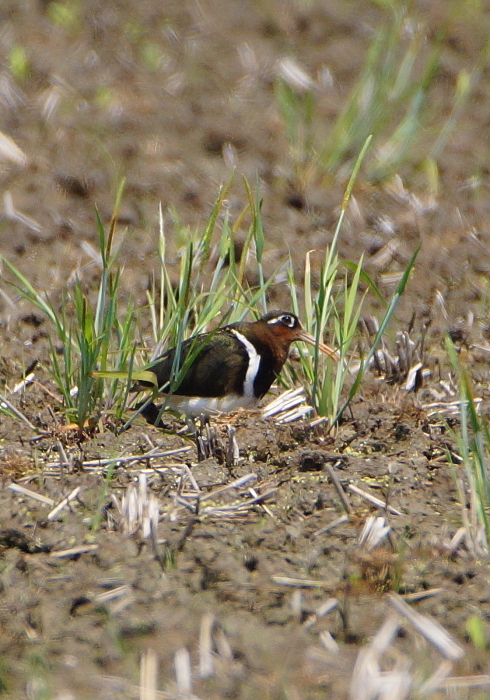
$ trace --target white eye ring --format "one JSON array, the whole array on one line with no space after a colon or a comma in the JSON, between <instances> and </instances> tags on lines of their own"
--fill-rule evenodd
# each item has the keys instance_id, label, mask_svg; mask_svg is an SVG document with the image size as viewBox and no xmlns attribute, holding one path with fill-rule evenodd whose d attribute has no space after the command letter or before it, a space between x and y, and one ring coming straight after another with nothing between
<instances>
[{"instance_id":1,"label":"white eye ring","mask_svg":"<svg viewBox=\"0 0 490 700\"><path fill-rule=\"evenodd\" d=\"M281 323L290 328L294 328L295 324L295 319L292 315L288 314L283 314L276 317L267 322L271 324Z\"/></svg>"},{"instance_id":2,"label":"white eye ring","mask_svg":"<svg viewBox=\"0 0 490 700\"><path fill-rule=\"evenodd\" d=\"M291 328L293 328L295 324L295 318L288 314L286 315L281 316L279 320L285 325Z\"/></svg>"}]
</instances>

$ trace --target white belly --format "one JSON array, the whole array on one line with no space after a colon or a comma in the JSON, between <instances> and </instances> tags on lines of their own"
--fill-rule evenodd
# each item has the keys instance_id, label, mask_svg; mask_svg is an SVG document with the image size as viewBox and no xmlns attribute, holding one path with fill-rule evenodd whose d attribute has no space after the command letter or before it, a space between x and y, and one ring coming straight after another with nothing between
<instances>
[{"instance_id":1,"label":"white belly","mask_svg":"<svg viewBox=\"0 0 490 700\"><path fill-rule=\"evenodd\" d=\"M252 396L241 396L233 394L225 397L218 398L212 397L189 397L173 395L169 398L167 404L168 408L186 415L186 417L198 417L203 414L209 416L233 411L239 408L251 408L256 406L258 402L256 398Z\"/></svg>"}]
</instances>

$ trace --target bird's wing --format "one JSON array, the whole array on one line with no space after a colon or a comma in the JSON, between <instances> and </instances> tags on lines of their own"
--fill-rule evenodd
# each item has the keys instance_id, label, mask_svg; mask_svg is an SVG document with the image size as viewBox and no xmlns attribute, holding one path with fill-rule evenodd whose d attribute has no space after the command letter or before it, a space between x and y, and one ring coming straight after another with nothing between
<instances>
[{"instance_id":1,"label":"bird's wing","mask_svg":"<svg viewBox=\"0 0 490 700\"><path fill-rule=\"evenodd\" d=\"M181 346L180 367L183 371L183 375L174 390L177 395L188 396L219 397L234 393L241 394L248 366L249 357L247 350L230 329L226 328L211 334L202 334L184 341ZM135 382L132 390L137 391L156 389L167 391L173 378L178 379L178 369L176 375L171 376L177 349L173 347L145 369L133 371L132 378ZM93 372L91 376L118 379L128 379L128 372L107 371L105 372Z\"/></svg>"},{"instance_id":2,"label":"bird's wing","mask_svg":"<svg viewBox=\"0 0 490 700\"><path fill-rule=\"evenodd\" d=\"M248 355L246 349L233 333L226 329L218 331L211 335L193 338L182 344L181 360L180 366L184 368L184 374L175 390L176 395L191 396L218 397L233 393L240 393L248 365ZM158 386L162 387L171 380L171 373L176 349L172 349L148 368L156 374Z\"/></svg>"}]
</instances>

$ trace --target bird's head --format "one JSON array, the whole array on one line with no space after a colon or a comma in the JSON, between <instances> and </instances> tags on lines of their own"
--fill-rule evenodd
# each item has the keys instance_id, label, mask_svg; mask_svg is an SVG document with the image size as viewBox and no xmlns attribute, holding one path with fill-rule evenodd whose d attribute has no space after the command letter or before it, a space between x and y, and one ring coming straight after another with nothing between
<instances>
[{"instance_id":1,"label":"bird's head","mask_svg":"<svg viewBox=\"0 0 490 700\"><path fill-rule=\"evenodd\" d=\"M281 346L289 345L295 341L303 341L313 346L317 345L316 339L304 330L299 320L295 314L285 311L270 311L255 323L257 327L257 332L263 332L273 336ZM320 341L318 347L320 351L336 360L338 359L338 353Z\"/></svg>"}]
</instances>

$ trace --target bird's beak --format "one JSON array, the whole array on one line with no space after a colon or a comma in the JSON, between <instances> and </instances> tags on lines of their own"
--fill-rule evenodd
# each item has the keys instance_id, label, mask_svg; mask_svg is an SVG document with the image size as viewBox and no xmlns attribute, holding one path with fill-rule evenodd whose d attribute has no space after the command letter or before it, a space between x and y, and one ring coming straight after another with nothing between
<instances>
[{"instance_id":1,"label":"bird's beak","mask_svg":"<svg viewBox=\"0 0 490 700\"><path fill-rule=\"evenodd\" d=\"M318 343L318 347L320 351L338 362L339 357L337 352L322 342L320 340ZM317 342L315 338L306 332L307 331L302 330L299 335L297 339L307 343L315 347L317 346Z\"/></svg>"}]
</instances>

